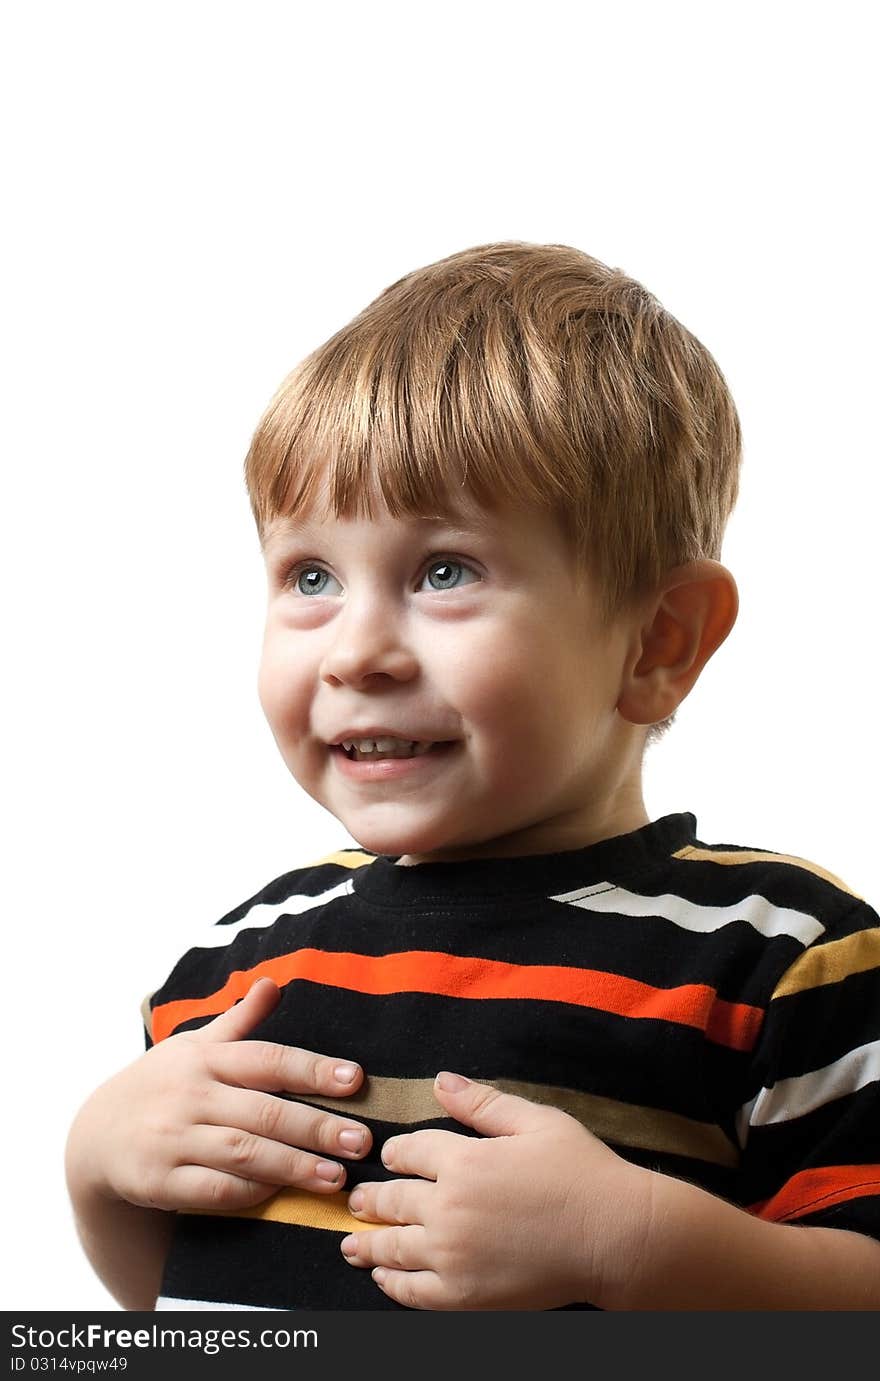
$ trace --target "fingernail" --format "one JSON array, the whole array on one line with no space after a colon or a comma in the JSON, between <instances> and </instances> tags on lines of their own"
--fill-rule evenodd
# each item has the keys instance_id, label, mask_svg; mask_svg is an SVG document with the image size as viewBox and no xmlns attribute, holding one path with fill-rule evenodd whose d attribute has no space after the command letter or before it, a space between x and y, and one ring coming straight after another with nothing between
<instances>
[{"instance_id":1,"label":"fingernail","mask_svg":"<svg viewBox=\"0 0 880 1381\"><path fill-rule=\"evenodd\" d=\"M363 1202L363 1194L360 1189L355 1189L349 1197L349 1207L351 1211L358 1211L362 1208Z\"/></svg>"},{"instance_id":2,"label":"fingernail","mask_svg":"<svg viewBox=\"0 0 880 1381\"><path fill-rule=\"evenodd\" d=\"M339 1180L342 1174L342 1167L335 1163L327 1161L319 1161L315 1167L315 1174L319 1177L328 1182L333 1183Z\"/></svg>"},{"instance_id":3,"label":"fingernail","mask_svg":"<svg viewBox=\"0 0 880 1381\"><path fill-rule=\"evenodd\" d=\"M346 1236L339 1245L343 1254L347 1256L355 1255L357 1250L357 1242L355 1236Z\"/></svg>"},{"instance_id":4,"label":"fingernail","mask_svg":"<svg viewBox=\"0 0 880 1381\"><path fill-rule=\"evenodd\" d=\"M353 1129L347 1129L340 1132L339 1137L340 1144L346 1149L356 1153L363 1149L366 1134L363 1130Z\"/></svg>"},{"instance_id":5,"label":"fingernail","mask_svg":"<svg viewBox=\"0 0 880 1381\"><path fill-rule=\"evenodd\" d=\"M436 1077L436 1084L441 1088L447 1091L459 1091L468 1085L471 1082L463 1076L453 1073L444 1071L439 1073Z\"/></svg>"},{"instance_id":6,"label":"fingernail","mask_svg":"<svg viewBox=\"0 0 880 1381\"><path fill-rule=\"evenodd\" d=\"M338 1065L334 1070L334 1075L337 1081L344 1084L349 1084L353 1082L357 1075L359 1066L348 1063Z\"/></svg>"}]
</instances>

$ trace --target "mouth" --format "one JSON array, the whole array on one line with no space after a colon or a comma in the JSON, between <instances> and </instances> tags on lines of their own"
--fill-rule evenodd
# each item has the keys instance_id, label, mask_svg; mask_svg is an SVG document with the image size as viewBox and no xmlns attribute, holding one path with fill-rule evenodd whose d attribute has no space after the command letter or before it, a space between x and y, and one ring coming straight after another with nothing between
<instances>
[{"instance_id":1,"label":"mouth","mask_svg":"<svg viewBox=\"0 0 880 1381\"><path fill-rule=\"evenodd\" d=\"M330 751L354 762L377 762L392 759L405 759L440 754L455 747L455 740L432 741L378 740L362 740L360 744L350 741L344 741L330 745Z\"/></svg>"}]
</instances>

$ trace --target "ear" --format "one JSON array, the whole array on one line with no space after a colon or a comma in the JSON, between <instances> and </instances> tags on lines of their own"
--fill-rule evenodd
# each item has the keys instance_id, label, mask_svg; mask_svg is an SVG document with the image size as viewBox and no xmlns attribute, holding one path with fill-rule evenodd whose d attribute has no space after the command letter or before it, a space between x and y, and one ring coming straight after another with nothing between
<instances>
[{"instance_id":1,"label":"ear","mask_svg":"<svg viewBox=\"0 0 880 1381\"><path fill-rule=\"evenodd\" d=\"M709 659L730 633L738 613L738 590L731 572L718 562L706 559L677 567L667 572L658 590L640 606L641 616L636 620L633 645L624 668L624 676L617 708L624 719L634 724L654 724L670 716L689 693Z\"/></svg>"}]
</instances>

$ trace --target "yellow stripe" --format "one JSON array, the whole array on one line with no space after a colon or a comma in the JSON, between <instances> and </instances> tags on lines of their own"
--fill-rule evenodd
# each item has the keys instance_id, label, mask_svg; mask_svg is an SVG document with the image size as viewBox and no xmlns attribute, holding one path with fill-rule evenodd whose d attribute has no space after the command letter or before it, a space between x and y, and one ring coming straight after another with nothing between
<instances>
[{"instance_id":1,"label":"yellow stripe","mask_svg":"<svg viewBox=\"0 0 880 1381\"><path fill-rule=\"evenodd\" d=\"M719 1127L667 1111L631 1104L581 1091L540 1084L485 1076L481 1080L503 1091L545 1105L556 1107L572 1116L600 1139L638 1148L699 1159L732 1168L739 1164L739 1151ZM358 1116L400 1124L423 1122L442 1118L445 1113L434 1097L432 1079L367 1078L361 1090L345 1099L330 1099L314 1095L297 1094L297 1100L342 1113L357 1120Z\"/></svg>"},{"instance_id":2,"label":"yellow stripe","mask_svg":"<svg viewBox=\"0 0 880 1381\"><path fill-rule=\"evenodd\" d=\"M790 967L772 994L775 998L841 981L851 975L880 967L880 927L875 927L805 951Z\"/></svg>"},{"instance_id":3,"label":"yellow stripe","mask_svg":"<svg viewBox=\"0 0 880 1381\"><path fill-rule=\"evenodd\" d=\"M802 858L776 853L747 850L726 851L722 850L702 849L692 846L687 846L672 856L687 861L703 861L726 865L738 865L756 862L783 863L800 868L829 882L844 892L860 900L865 900L837 876L818 865Z\"/></svg>"},{"instance_id":4,"label":"yellow stripe","mask_svg":"<svg viewBox=\"0 0 880 1381\"><path fill-rule=\"evenodd\" d=\"M367 865L375 861L373 855L357 851L345 852L340 851L329 854L309 866L316 867L325 864L333 864L354 869Z\"/></svg>"},{"instance_id":5,"label":"yellow stripe","mask_svg":"<svg viewBox=\"0 0 880 1381\"><path fill-rule=\"evenodd\" d=\"M212 1216L225 1216L258 1219L343 1233L367 1231L386 1225L366 1222L354 1217L348 1210L348 1192L340 1192L330 1195L322 1195L298 1189L288 1188L280 1191L269 1199L251 1208Z\"/></svg>"}]
</instances>

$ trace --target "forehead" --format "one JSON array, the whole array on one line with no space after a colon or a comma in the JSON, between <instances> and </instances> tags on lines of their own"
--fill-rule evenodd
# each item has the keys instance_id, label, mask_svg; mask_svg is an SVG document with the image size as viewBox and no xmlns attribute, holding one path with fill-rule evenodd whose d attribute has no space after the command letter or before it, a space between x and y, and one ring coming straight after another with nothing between
<instances>
[{"instance_id":1,"label":"forehead","mask_svg":"<svg viewBox=\"0 0 880 1381\"><path fill-rule=\"evenodd\" d=\"M489 510L466 496L443 505L442 511L431 513L393 514L382 499L373 500L370 514L358 516L334 513L326 502L314 504L291 515L278 515L268 522L262 534L262 546L267 553L291 537L333 530L343 530L359 523L386 528L393 525L403 534L419 537L438 531L453 532L465 537L497 535L512 528L533 526L539 516L508 505L499 504Z\"/></svg>"}]
</instances>

